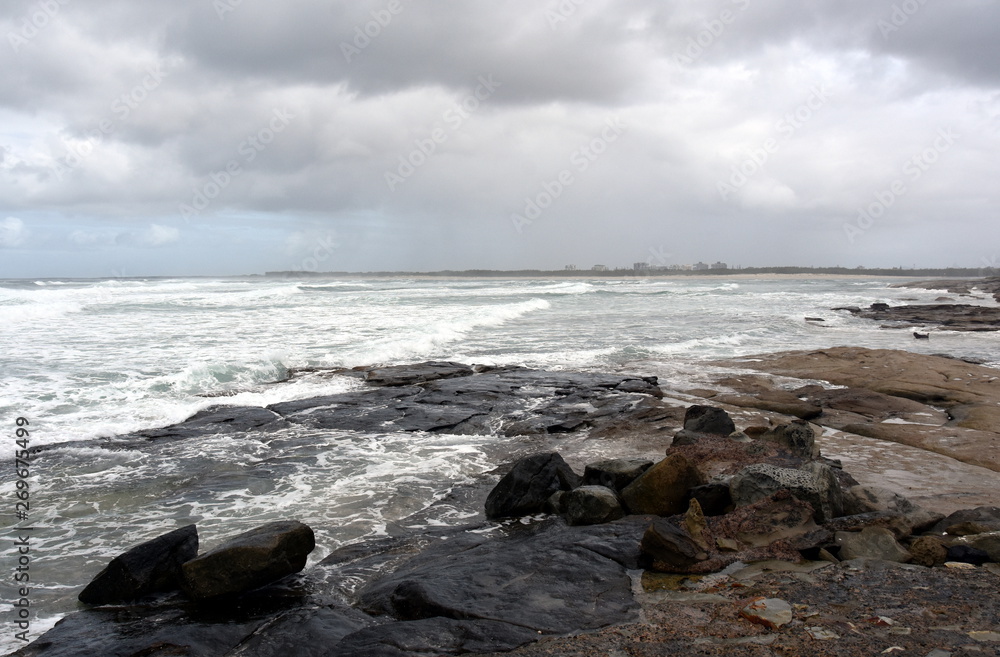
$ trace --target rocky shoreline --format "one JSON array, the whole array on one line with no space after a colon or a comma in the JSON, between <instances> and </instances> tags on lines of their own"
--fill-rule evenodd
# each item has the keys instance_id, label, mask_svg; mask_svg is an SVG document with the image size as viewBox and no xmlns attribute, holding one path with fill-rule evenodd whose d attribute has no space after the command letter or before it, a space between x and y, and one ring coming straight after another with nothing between
<instances>
[{"instance_id":1,"label":"rocky shoreline","mask_svg":"<svg viewBox=\"0 0 1000 657\"><path fill-rule=\"evenodd\" d=\"M882 322L881 329L908 329L987 332L1000 330L1000 307L961 303L952 297L942 296L936 300L943 303L929 304L911 304L894 306L884 303L875 303L867 308L852 306L832 309L836 311L846 311L857 317ZM959 297L982 300L989 296L1000 303L1000 277L972 280L943 280L911 282L895 284L891 287L931 290L942 290ZM915 337L928 338L928 334L915 332Z\"/></svg>"},{"instance_id":2,"label":"rocky shoreline","mask_svg":"<svg viewBox=\"0 0 1000 657\"><path fill-rule=\"evenodd\" d=\"M310 527L289 520L225 539L211 551L199 555L197 527L179 528L118 557L82 595L92 606L69 616L17 655L169 656L553 654L860 655L904 651L906 655L994 654L1000 644L1000 510L992 504L946 516L931 497L919 507L895 491L863 484L818 452L827 431L894 439L1000 472L995 453L996 371L947 358L843 348L747 358L729 364L755 373L719 380L713 390L673 391L654 377L479 367L450 363L329 371L365 382L358 391L262 407L216 406L173 426L93 442L100 449L139 449L163 441L195 440L222 432L270 432L295 424L320 429L499 434L539 440L578 435L615 446L631 458L580 464L545 449L518 460L455 495L487 517L465 526L416 531L344 546L303 571L315 543Z\"/></svg>"}]
</instances>

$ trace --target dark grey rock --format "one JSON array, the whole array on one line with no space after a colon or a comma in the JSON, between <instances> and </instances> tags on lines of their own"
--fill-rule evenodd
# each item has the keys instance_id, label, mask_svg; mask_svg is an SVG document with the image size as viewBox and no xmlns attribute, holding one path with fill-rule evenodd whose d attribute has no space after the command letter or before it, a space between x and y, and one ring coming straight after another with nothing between
<instances>
[{"instance_id":1,"label":"dark grey rock","mask_svg":"<svg viewBox=\"0 0 1000 657\"><path fill-rule=\"evenodd\" d=\"M348 636L336 646L335 652L331 652L328 645L322 647L323 652L316 652L317 656L335 654L339 657L409 657L419 655L454 655L504 652L537 640L539 636L536 631L510 624L491 620L457 620L439 617L415 621L393 622L361 630ZM285 653L284 657L301 654L293 651Z\"/></svg>"},{"instance_id":2,"label":"dark grey rock","mask_svg":"<svg viewBox=\"0 0 1000 657\"><path fill-rule=\"evenodd\" d=\"M691 498L697 500L705 516L718 516L723 515L731 509L733 503L728 484L715 482L699 486L692 488L690 492Z\"/></svg>"},{"instance_id":3,"label":"dark grey rock","mask_svg":"<svg viewBox=\"0 0 1000 657\"><path fill-rule=\"evenodd\" d=\"M424 363L409 365L390 366L371 369L366 372L365 379L369 384L381 386L406 386L446 378L473 376L472 368L461 363L428 361Z\"/></svg>"},{"instance_id":4,"label":"dark grey rock","mask_svg":"<svg viewBox=\"0 0 1000 657\"><path fill-rule=\"evenodd\" d=\"M281 614L264 624L232 651L225 653L225 657L324 657L331 654L331 647L338 644L341 640L373 624L373 620L365 614L350 608L335 608L310 606L293 609ZM338 650L337 655L347 654Z\"/></svg>"},{"instance_id":5,"label":"dark grey rock","mask_svg":"<svg viewBox=\"0 0 1000 657\"><path fill-rule=\"evenodd\" d=\"M240 594L271 583L303 569L308 555L315 548L315 538L312 529L298 521L279 521L267 524L234 537L213 550L185 563L182 568L183 576L183 588L188 595L197 600Z\"/></svg>"},{"instance_id":6,"label":"dark grey rock","mask_svg":"<svg viewBox=\"0 0 1000 657\"><path fill-rule=\"evenodd\" d=\"M129 602L151 593L180 588L181 565L198 555L198 533L195 525L188 525L141 544L114 558L84 589L78 596L80 601L92 605L115 604Z\"/></svg>"},{"instance_id":7,"label":"dark grey rock","mask_svg":"<svg viewBox=\"0 0 1000 657\"><path fill-rule=\"evenodd\" d=\"M134 606L124 610L117 608L95 608L72 614L59 621L55 626L32 643L13 654L19 657L107 657L168 656L215 657L228 654L264 623L260 618L234 619L224 623L191 617L181 609Z\"/></svg>"},{"instance_id":8,"label":"dark grey rock","mask_svg":"<svg viewBox=\"0 0 1000 657\"><path fill-rule=\"evenodd\" d=\"M603 486L591 485L585 485L563 494L560 503L567 522L571 525L591 525L609 522L624 517L625 513L614 490Z\"/></svg>"},{"instance_id":9,"label":"dark grey rock","mask_svg":"<svg viewBox=\"0 0 1000 657\"><path fill-rule=\"evenodd\" d=\"M1000 508L983 506L970 509L959 510L949 515L935 524L930 531L939 534L945 534L949 527L969 523L974 523L989 531L1000 531Z\"/></svg>"},{"instance_id":10,"label":"dark grey rock","mask_svg":"<svg viewBox=\"0 0 1000 657\"><path fill-rule=\"evenodd\" d=\"M584 484L604 486L620 492L653 465L653 461L646 459L609 459L586 465L584 473Z\"/></svg>"},{"instance_id":11,"label":"dark grey rock","mask_svg":"<svg viewBox=\"0 0 1000 657\"><path fill-rule=\"evenodd\" d=\"M987 551L966 545L955 545L948 548L946 557L947 561L973 564L979 566L990 561L990 557Z\"/></svg>"},{"instance_id":12,"label":"dark grey rock","mask_svg":"<svg viewBox=\"0 0 1000 657\"><path fill-rule=\"evenodd\" d=\"M598 628L637 619L637 608L627 570L637 564L639 539L648 518L639 517L591 527L567 527L561 520L517 531L502 539L467 534L436 543L359 591L359 604L370 613L388 614L400 620L417 620L441 617L457 620L495 620L546 633L560 634Z\"/></svg>"},{"instance_id":13,"label":"dark grey rock","mask_svg":"<svg viewBox=\"0 0 1000 657\"><path fill-rule=\"evenodd\" d=\"M720 408L695 404L687 409L684 420L683 429L689 432L698 433L704 433L722 436L727 436L736 430L735 424L727 412Z\"/></svg>"},{"instance_id":14,"label":"dark grey rock","mask_svg":"<svg viewBox=\"0 0 1000 657\"><path fill-rule=\"evenodd\" d=\"M579 486L583 481L557 453L543 453L526 457L516 462L490 493L485 504L486 518L494 519L523 516L543 512L547 501L555 491L568 491Z\"/></svg>"}]
</instances>

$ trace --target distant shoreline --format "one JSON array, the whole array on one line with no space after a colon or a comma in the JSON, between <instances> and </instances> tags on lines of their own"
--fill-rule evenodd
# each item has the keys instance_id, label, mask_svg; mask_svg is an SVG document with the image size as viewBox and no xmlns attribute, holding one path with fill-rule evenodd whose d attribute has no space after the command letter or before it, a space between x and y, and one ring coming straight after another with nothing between
<instances>
[{"instance_id":1,"label":"distant shoreline","mask_svg":"<svg viewBox=\"0 0 1000 657\"><path fill-rule=\"evenodd\" d=\"M423 272L390 271L382 272L326 272L286 271L266 272L263 276L269 278L405 278L451 280L474 279L622 279L627 280L693 278L757 279L768 278L794 279L871 278L981 278L994 272L980 269L869 269L777 267L771 268L715 269L694 271L684 270L648 270L638 269L592 270L479 270Z\"/></svg>"}]
</instances>

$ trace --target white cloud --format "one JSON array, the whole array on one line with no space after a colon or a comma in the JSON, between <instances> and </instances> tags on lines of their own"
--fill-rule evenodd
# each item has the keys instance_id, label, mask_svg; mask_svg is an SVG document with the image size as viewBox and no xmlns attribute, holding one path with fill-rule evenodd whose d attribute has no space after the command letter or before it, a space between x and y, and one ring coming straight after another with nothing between
<instances>
[{"instance_id":1,"label":"white cloud","mask_svg":"<svg viewBox=\"0 0 1000 657\"><path fill-rule=\"evenodd\" d=\"M29 234L22 220L14 217L8 217L0 223L0 248L11 248L19 246L25 243Z\"/></svg>"}]
</instances>

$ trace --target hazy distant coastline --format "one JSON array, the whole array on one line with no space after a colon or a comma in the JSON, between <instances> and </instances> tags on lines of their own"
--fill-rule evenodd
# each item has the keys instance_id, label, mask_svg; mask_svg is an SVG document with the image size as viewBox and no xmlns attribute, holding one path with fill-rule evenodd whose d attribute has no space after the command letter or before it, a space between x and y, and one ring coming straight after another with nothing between
<instances>
[{"instance_id":1,"label":"hazy distant coastline","mask_svg":"<svg viewBox=\"0 0 1000 657\"><path fill-rule=\"evenodd\" d=\"M628 269L624 268L599 270L588 269L534 270L448 270L429 272L389 271L359 272L334 271L324 272L302 271L282 271L266 272L264 276L274 278L289 278L312 277L320 278L361 277L391 278L398 277L445 279L454 278L541 278L586 279L601 278L618 279L696 277L754 278L764 276L775 276L805 278L834 277L919 277L971 278L994 275L993 269L953 268L938 269L860 268L829 267L825 268L793 267L755 268L692 270L644 269Z\"/></svg>"}]
</instances>

